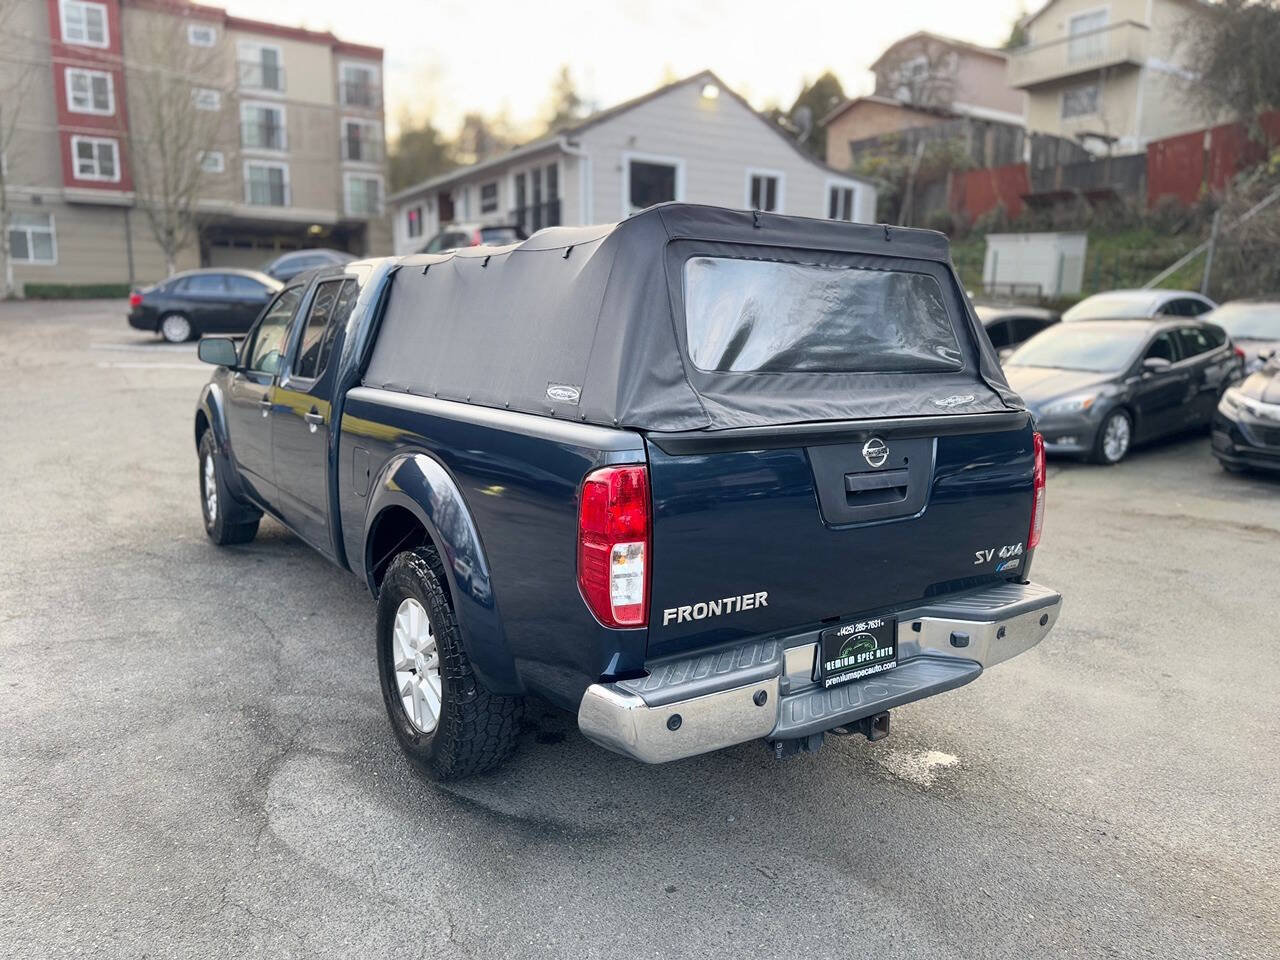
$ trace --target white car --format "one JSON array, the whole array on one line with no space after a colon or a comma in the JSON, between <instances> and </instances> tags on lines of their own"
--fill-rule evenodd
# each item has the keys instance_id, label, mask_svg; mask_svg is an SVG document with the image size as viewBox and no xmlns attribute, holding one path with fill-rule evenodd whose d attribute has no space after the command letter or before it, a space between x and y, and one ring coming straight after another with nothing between
<instances>
[{"instance_id":1,"label":"white car","mask_svg":"<svg viewBox=\"0 0 1280 960\"><path fill-rule=\"evenodd\" d=\"M1132 289L1108 291L1090 296L1064 312L1061 319L1065 322L1081 320L1148 318L1161 316L1184 317L1196 317L1215 309L1218 304L1201 294L1188 291L1161 289Z\"/></svg>"}]
</instances>

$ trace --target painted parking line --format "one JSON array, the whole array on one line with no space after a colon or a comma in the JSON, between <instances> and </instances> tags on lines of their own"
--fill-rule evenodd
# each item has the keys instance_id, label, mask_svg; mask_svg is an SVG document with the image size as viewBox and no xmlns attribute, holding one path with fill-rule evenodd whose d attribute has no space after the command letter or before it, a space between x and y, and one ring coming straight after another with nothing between
<instances>
[{"instance_id":1,"label":"painted parking line","mask_svg":"<svg viewBox=\"0 0 1280 960\"><path fill-rule=\"evenodd\" d=\"M176 369L207 370L209 365L202 363L186 363L155 361L102 361L95 364L99 368L134 369Z\"/></svg>"}]
</instances>

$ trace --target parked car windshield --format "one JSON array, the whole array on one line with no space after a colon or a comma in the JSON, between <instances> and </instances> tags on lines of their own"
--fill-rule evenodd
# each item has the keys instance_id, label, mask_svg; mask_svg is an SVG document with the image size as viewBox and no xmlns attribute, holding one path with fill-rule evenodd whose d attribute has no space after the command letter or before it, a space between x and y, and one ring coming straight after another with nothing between
<instances>
[{"instance_id":1,"label":"parked car windshield","mask_svg":"<svg viewBox=\"0 0 1280 960\"><path fill-rule=\"evenodd\" d=\"M1151 293L1143 291L1119 291L1090 296L1066 311L1063 315L1063 320L1072 321L1091 319L1102 319L1137 317L1149 316L1154 303Z\"/></svg>"},{"instance_id":2,"label":"parked car windshield","mask_svg":"<svg viewBox=\"0 0 1280 960\"><path fill-rule=\"evenodd\" d=\"M1222 305L1208 318L1222 327L1234 338L1269 340L1280 340L1280 302L1235 302Z\"/></svg>"},{"instance_id":3,"label":"parked car windshield","mask_svg":"<svg viewBox=\"0 0 1280 960\"><path fill-rule=\"evenodd\" d=\"M519 233L515 227L507 226L485 227L480 230L481 237L484 243L496 245L512 243L521 239Z\"/></svg>"},{"instance_id":4,"label":"parked car windshield","mask_svg":"<svg viewBox=\"0 0 1280 960\"><path fill-rule=\"evenodd\" d=\"M690 359L700 370L722 372L882 372L959 369L963 360L938 281L929 274L717 257L692 257L685 264L686 329Z\"/></svg>"},{"instance_id":5,"label":"parked car windshield","mask_svg":"<svg viewBox=\"0 0 1280 960\"><path fill-rule=\"evenodd\" d=\"M1094 372L1117 372L1128 366L1149 332L1147 324L1137 323L1129 324L1121 323L1096 326L1056 325L1033 337L1005 360L1005 366L1019 366L1053 368Z\"/></svg>"}]
</instances>

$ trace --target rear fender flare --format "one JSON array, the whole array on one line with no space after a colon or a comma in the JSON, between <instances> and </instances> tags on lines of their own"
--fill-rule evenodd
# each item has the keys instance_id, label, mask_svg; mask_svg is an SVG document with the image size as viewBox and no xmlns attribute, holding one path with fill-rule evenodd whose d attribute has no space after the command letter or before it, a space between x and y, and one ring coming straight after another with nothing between
<instances>
[{"instance_id":1,"label":"rear fender flare","mask_svg":"<svg viewBox=\"0 0 1280 960\"><path fill-rule=\"evenodd\" d=\"M490 692L502 695L519 695L524 693L501 619L492 582L491 570L478 529L457 483L441 463L423 452L400 453L385 465L372 485L364 532L364 573L372 590L375 585L375 566L381 558L371 556L372 534L381 515L390 507L399 506L413 514L424 528L431 543L440 553L464 648L479 679Z\"/></svg>"}]
</instances>

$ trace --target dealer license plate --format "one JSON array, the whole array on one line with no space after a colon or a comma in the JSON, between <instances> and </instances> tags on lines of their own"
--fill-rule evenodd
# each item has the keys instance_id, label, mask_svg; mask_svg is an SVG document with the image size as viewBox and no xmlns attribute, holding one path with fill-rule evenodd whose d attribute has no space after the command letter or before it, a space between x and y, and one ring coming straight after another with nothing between
<instances>
[{"instance_id":1,"label":"dealer license plate","mask_svg":"<svg viewBox=\"0 0 1280 960\"><path fill-rule=\"evenodd\" d=\"M897 620L891 617L877 617L838 625L827 629L821 635L817 678L826 688L886 671L896 666L896 648Z\"/></svg>"}]
</instances>

